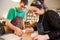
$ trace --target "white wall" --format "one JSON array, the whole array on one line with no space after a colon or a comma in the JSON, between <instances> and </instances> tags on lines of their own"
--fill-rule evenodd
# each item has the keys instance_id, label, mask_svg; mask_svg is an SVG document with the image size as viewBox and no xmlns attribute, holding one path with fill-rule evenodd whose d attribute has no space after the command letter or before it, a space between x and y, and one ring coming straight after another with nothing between
<instances>
[{"instance_id":1,"label":"white wall","mask_svg":"<svg viewBox=\"0 0 60 40\"><path fill-rule=\"evenodd\" d=\"M9 8L17 5L17 3L13 2L10 0L0 0L0 17L6 17L7 13L7 12Z\"/></svg>"},{"instance_id":2,"label":"white wall","mask_svg":"<svg viewBox=\"0 0 60 40\"><path fill-rule=\"evenodd\" d=\"M45 2L46 6L50 9L55 9L60 8L60 0L45 0Z\"/></svg>"}]
</instances>

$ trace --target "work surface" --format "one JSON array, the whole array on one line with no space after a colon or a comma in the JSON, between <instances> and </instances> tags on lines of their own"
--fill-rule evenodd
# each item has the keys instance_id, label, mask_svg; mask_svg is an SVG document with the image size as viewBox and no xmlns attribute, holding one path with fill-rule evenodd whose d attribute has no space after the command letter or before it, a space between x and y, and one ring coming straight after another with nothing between
<instances>
[{"instance_id":1,"label":"work surface","mask_svg":"<svg viewBox=\"0 0 60 40\"><path fill-rule=\"evenodd\" d=\"M21 36L23 37L19 37L14 34L6 34L0 37L3 38L5 40L33 40L33 36L34 37L38 35L38 32L33 32L35 33L30 33L26 34L26 33Z\"/></svg>"}]
</instances>

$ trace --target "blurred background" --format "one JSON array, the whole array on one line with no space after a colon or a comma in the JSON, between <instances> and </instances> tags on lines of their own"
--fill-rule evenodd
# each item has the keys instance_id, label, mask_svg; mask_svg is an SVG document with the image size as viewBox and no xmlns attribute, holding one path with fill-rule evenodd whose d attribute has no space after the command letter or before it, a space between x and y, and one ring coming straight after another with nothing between
<instances>
[{"instance_id":1,"label":"blurred background","mask_svg":"<svg viewBox=\"0 0 60 40\"><path fill-rule=\"evenodd\" d=\"M18 2L14 2L13 0L0 0L0 17L5 17L6 19L6 16L10 7L12 7L16 6ZM54 9L55 10L60 9L60 0L45 0L45 2L46 6L50 9ZM33 1L34 0L29 0L29 3ZM19 1L20 0L18 0L18 1Z\"/></svg>"},{"instance_id":2,"label":"blurred background","mask_svg":"<svg viewBox=\"0 0 60 40\"><path fill-rule=\"evenodd\" d=\"M11 7L14 7L19 4L18 3L19 0L0 0L0 19L2 17L6 18L8 11ZM45 5L50 9L54 10L59 13L57 14L60 14L60 0L44 0ZM25 18L25 20L29 22L38 21L38 17L35 16L35 15L28 13ZM34 0L29 0L29 2L28 6L29 8L29 4Z\"/></svg>"}]
</instances>

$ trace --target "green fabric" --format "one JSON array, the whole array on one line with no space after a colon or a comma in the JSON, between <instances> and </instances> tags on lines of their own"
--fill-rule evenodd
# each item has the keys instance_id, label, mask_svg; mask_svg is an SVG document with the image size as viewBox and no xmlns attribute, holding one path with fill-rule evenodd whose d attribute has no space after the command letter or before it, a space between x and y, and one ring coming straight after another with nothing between
<instances>
[{"instance_id":1,"label":"green fabric","mask_svg":"<svg viewBox=\"0 0 60 40\"><path fill-rule=\"evenodd\" d=\"M23 20L25 16L25 10L21 10L21 11L17 9L19 8L16 7L14 8L10 8L9 13L8 11L7 19L12 20L17 16L20 16Z\"/></svg>"}]
</instances>

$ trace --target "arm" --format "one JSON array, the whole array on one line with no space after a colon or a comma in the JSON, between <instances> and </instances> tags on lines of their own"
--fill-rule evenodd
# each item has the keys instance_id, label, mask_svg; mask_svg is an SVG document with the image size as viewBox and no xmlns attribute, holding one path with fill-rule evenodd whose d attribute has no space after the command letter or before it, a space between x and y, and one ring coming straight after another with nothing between
<instances>
[{"instance_id":1,"label":"arm","mask_svg":"<svg viewBox=\"0 0 60 40\"><path fill-rule=\"evenodd\" d=\"M16 26L12 25L8 19L5 19L6 23L4 24L12 30L14 30L18 29Z\"/></svg>"},{"instance_id":2,"label":"arm","mask_svg":"<svg viewBox=\"0 0 60 40\"><path fill-rule=\"evenodd\" d=\"M48 19L50 26L51 24L53 28L56 28L56 30L54 31L52 31L44 35L39 35L34 39L38 39L41 38L39 39L43 38L45 40L44 38L49 39L55 40L54 39L54 38L60 35L60 32L59 31L55 31L60 29L60 20L59 15L55 12L51 10L49 11L47 11L47 15L45 15L49 17L49 21ZM45 35L46 35L46 36L45 37Z\"/></svg>"},{"instance_id":3,"label":"arm","mask_svg":"<svg viewBox=\"0 0 60 40\"><path fill-rule=\"evenodd\" d=\"M8 27L12 30L14 30L14 33L19 36L23 34L22 33L21 29L11 24L9 20L7 19L5 19L6 23L5 22L6 27Z\"/></svg>"},{"instance_id":4,"label":"arm","mask_svg":"<svg viewBox=\"0 0 60 40\"><path fill-rule=\"evenodd\" d=\"M50 13L48 10L48 15L50 20L50 24L55 27L55 28L60 29L60 16L59 16L57 12L56 14L56 12L51 10Z\"/></svg>"},{"instance_id":5,"label":"arm","mask_svg":"<svg viewBox=\"0 0 60 40\"><path fill-rule=\"evenodd\" d=\"M15 12L14 8L10 8L12 9L9 9L6 21L6 26L13 30L16 30L16 27L13 25L12 25L10 21L13 20L14 16L12 16L16 13Z\"/></svg>"},{"instance_id":6,"label":"arm","mask_svg":"<svg viewBox=\"0 0 60 40\"><path fill-rule=\"evenodd\" d=\"M10 28L10 29L15 31L17 35L21 35L22 31L21 33L21 29L11 24L10 20L14 20L13 19L14 16L13 16L15 12L15 10L14 9L10 9L7 16L7 19L5 19L6 21L5 25L6 23L6 27Z\"/></svg>"},{"instance_id":7,"label":"arm","mask_svg":"<svg viewBox=\"0 0 60 40\"><path fill-rule=\"evenodd\" d=\"M60 28L60 19L58 13L57 13L53 11L48 11L48 15L49 17L50 23L52 26L53 27L57 29L55 30L59 30ZM55 31L53 32L48 33L51 39L52 38L55 39L53 38L57 36L60 35L60 34L60 33L59 32ZM59 34L58 34L56 33L59 33Z\"/></svg>"}]
</instances>

